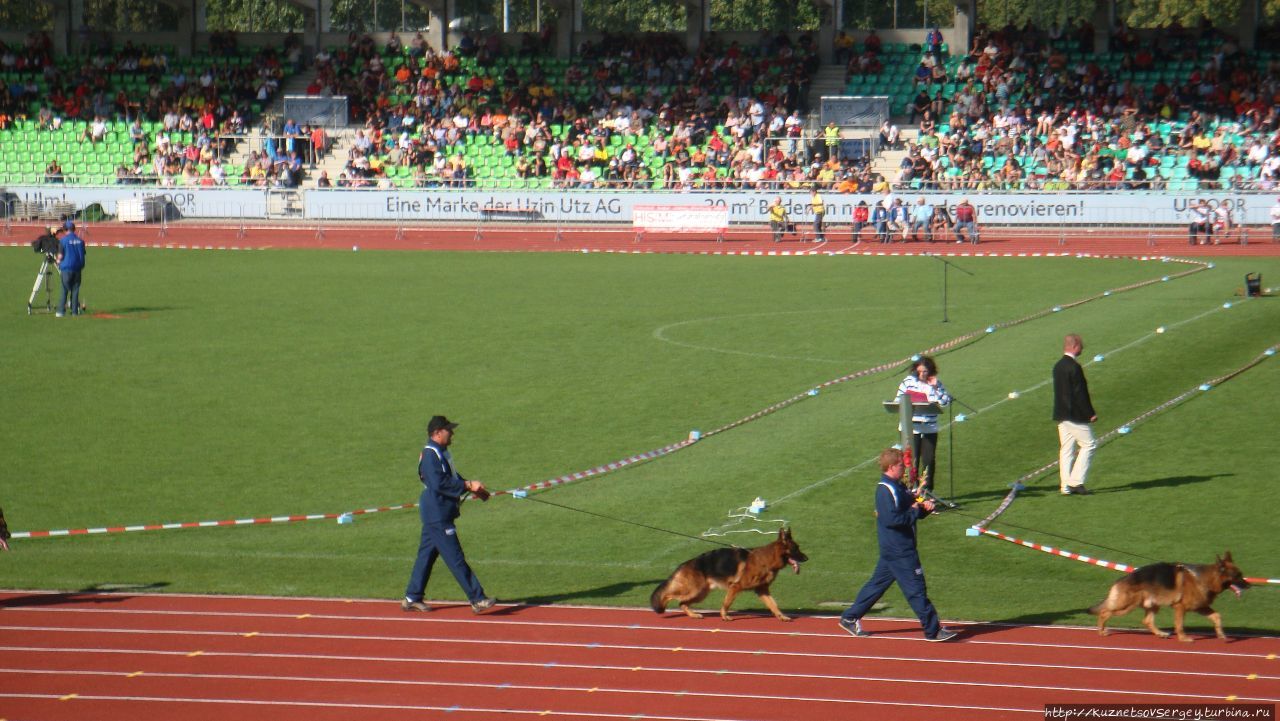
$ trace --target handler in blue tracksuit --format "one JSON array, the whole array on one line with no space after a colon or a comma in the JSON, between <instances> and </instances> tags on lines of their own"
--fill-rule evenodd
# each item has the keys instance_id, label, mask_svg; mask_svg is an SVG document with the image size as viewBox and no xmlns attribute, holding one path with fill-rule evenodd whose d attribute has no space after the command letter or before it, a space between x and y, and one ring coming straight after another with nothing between
<instances>
[{"instance_id":1,"label":"handler in blue tracksuit","mask_svg":"<svg viewBox=\"0 0 1280 721\"><path fill-rule=\"evenodd\" d=\"M956 632L941 627L937 612L926 593L926 584L916 542L916 522L933 510L934 504L928 500L919 500L901 483L905 470L902 451L891 448L881 452L879 459L883 474L877 486L875 500L880 557L871 577L862 588L854 602L842 615L839 624L853 636L869 636L861 627L861 619L896 580L910 606L919 618L927 641L946 641L956 637Z\"/></svg>"},{"instance_id":2,"label":"handler in blue tracksuit","mask_svg":"<svg viewBox=\"0 0 1280 721\"><path fill-rule=\"evenodd\" d=\"M487 596L467 562L458 537L454 521L460 514L461 497L468 491L485 500L489 495L482 482L465 480L453 467L449 449L456 425L443 416L433 416L428 423L429 441L423 449L419 463L419 475L424 487L419 500L419 509L422 526L421 538L417 556L401 606L404 611L426 611L430 609L423 601L426 585L437 557L442 557L469 600L474 613L482 613L493 607L495 600Z\"/></svg>"}]
</instances>

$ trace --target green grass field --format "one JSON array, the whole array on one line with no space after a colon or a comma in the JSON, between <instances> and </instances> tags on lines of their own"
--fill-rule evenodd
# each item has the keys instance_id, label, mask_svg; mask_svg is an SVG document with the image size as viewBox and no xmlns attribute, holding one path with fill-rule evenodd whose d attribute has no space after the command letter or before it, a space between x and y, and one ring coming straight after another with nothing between
<instances>
[{"instance_id":1,"label":"green grass field","mask_svg":"<svg viewBox=\"0 0 1280 721\"><path fill-rule=\"evenodd\" d=\"M440 412L461 423L453 452L463 474L505 490L631 456L725 425L828 380L897 359L958 336L1190 266L1111 259L956 259L971 275L949 273L948 323L941 322L942 265L933 259L273 251L179 251L91 248L83 293L93 310L113 318L27 317L22 307L40 260L26 248L0 248L0 280L12 309L1 315L0 499L14 531L333 512L416 501L416 464L427 418ZM774 585L786 610L832 612L851 600L876 559L872 497L875 453L896 440L896 420L882 410L904 372L896 369L839 385L672 455L536 495L594 515L507 496L467 505L459 526L470 559L489 592L505 600L638 606L678 563L713 546L604 517L755 546L785 520L812 560ZM965 507L921 523L922 549L932 597L945 618L1090 623L1083 609L1100 599L1116 573L993 540L966 537L963 529L995 508L1011 481L1057 458L1049 375L1067 331L1085 336L1088 375L1103 433L1201 383L1243 366L1280 341L1280 301L1235 297L1246 271L1280 279L1280 260L1223 260L1201 273L1110 296L993 333L938 356L942 381L974 413L941 434L939 489ZM1280 395L1280 365L1272 359L1151 419L1098 450L1087 499L1056 495L1056 471L1036 479L994 529L1130 565L1153 559L1205 562L1229 548L1248 576L1280 576L1272 501ZM411 565L419 527L414 510L359 516L353 525L320 522L13 541L13 551L0 557L0 587L67 589L141 586L164 591L399 598ZM1229 630L1280 631L1280 587L1220 600ZM729 516L758 496L771 501L763 523L739 523ZM459 599L460 591L441 564L427 592L430 598ZM899 592L892 590L882 613L911 616Z\"/></svg>"}]
</instances>

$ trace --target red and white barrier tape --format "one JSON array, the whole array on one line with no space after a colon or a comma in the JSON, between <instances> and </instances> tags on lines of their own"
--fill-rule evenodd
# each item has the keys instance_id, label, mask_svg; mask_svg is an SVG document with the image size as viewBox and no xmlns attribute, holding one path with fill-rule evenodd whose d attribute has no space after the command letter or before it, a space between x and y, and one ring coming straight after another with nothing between
<instances>
[{"instance_id":1,"label":"red and white barrier tape","mask_svg":"<svg viewBox=\"0 0 1280 721\"><path fill-rule=\"evenodd\" d=\"M1132 572L1136 567L1094 558L1084 555L1010 536L988 528L979 528L975 526L970 529L984 535L1050 554L1126 573ZM1251 584L1260 585L1270 584L1275 585L1280 585L1280 579L1256 577L1246 577L1245 580Z\"/></svg>"},{"instance_id":2,"label":"red and white barrier tape","mask_svg":"<svg viewBox=\"0 0 1280 721\"><path fill-rule=\"evenodd\" d=\"M543 490L608 473L647 460L664 456L684 448L695 442L692 438L657 449L636 455L587 470L573 473L517 488L504 491L497 491L492 495L513 495L520 491L526 492L530 491Z\"/></svg>"},{"instance_id":3,"label":"red and white barrier tape","mask_svg":"<svg viewBox=\"0 0 1280 721\"><path fill-rule=\"evenodd\" d=\"M148 524L55 530L22 531L12 533L11 537L16 539L124 533L131 532L165 530L287 523L315 520L334 520L343 515L363 515L381 512L414 508L417 503L363 509L340 513L277 516L229 520L182 522L158 524Z\"/></svg>"}]
</instances>

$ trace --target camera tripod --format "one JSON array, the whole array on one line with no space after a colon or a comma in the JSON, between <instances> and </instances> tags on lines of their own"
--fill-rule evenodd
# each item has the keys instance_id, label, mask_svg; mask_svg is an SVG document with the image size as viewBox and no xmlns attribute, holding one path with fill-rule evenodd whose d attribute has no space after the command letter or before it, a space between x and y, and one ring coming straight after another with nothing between
<instances>
[{"instance_id":1,"label":"camera tripod","mask_svg":"<svg viewBox=\"0 0 1280 721\"><path fill-rule=\"evenodd\" d=\"M54 256L46 253L41 266L37 274L27 306L27 315L32 315L36 310L36 299L42 287L45 292L45 301L44 312L48 313L53 312L52 299L53 284L51 278L55 273L57 268ZM84 311L87 307L81 299L79 311Z\"/></svg>"},{"instance_id":2,"label":"camera tripod","mask_svg":"<svg viewBox=\"0 0 1280 721\"><path fill-rule=\"evenodd\" d=\"M34 313L36 298L43 286L46 295L45 302L45 312L52 312L52 288L51 277L56 267L53 256L46 254L36 278L27 306L28 316Z\"/></svg>"}]
</instances>

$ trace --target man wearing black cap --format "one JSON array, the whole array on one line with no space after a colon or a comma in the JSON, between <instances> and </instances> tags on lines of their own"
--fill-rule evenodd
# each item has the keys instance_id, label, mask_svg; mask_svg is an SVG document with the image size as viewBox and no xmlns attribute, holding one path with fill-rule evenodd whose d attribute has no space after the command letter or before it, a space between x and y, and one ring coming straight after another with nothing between
<instances>
[{"instance_id":1,"label":"man wearing black cap","mask_svg":"<svg viewBox=\"0 0 1280 721\"><path fill-rule=\"evenodd\" d=\"M419 509L422 526L421 540L417 556L401 607L405 611L426 611L430 609L423 601L426 585L437 557L442 557L469 600L474 613L483 613L494 606L495 600L487 595L466 561L454 523L460 512L459 507L464 494L470 492L485 501L490 494L481 482L465 480L453 467L451 455L448 450L457 425L443 416L432 416L428 424L429 441L423 449L419 463L419 475L424 487L419 499Z\"/></svg>"},{"instance_id":2,"label":"man wearing black cap","mask_svg":"<svg viewBox=\"0 0 1280 721\"><path fill-rule=\"evenodd\" d=\"M85 243L75 232L75 223L67 219L62 228L62 233L59 240L60 245L56 260L60 273L62 288L56 313L56 317L63 317L65 311L69 311L71 315L79 315L81 309L79 294L82 272L86 262ZM70 297L70 306L68 309L68 297Z\"/></svg>"}]
</instances>

